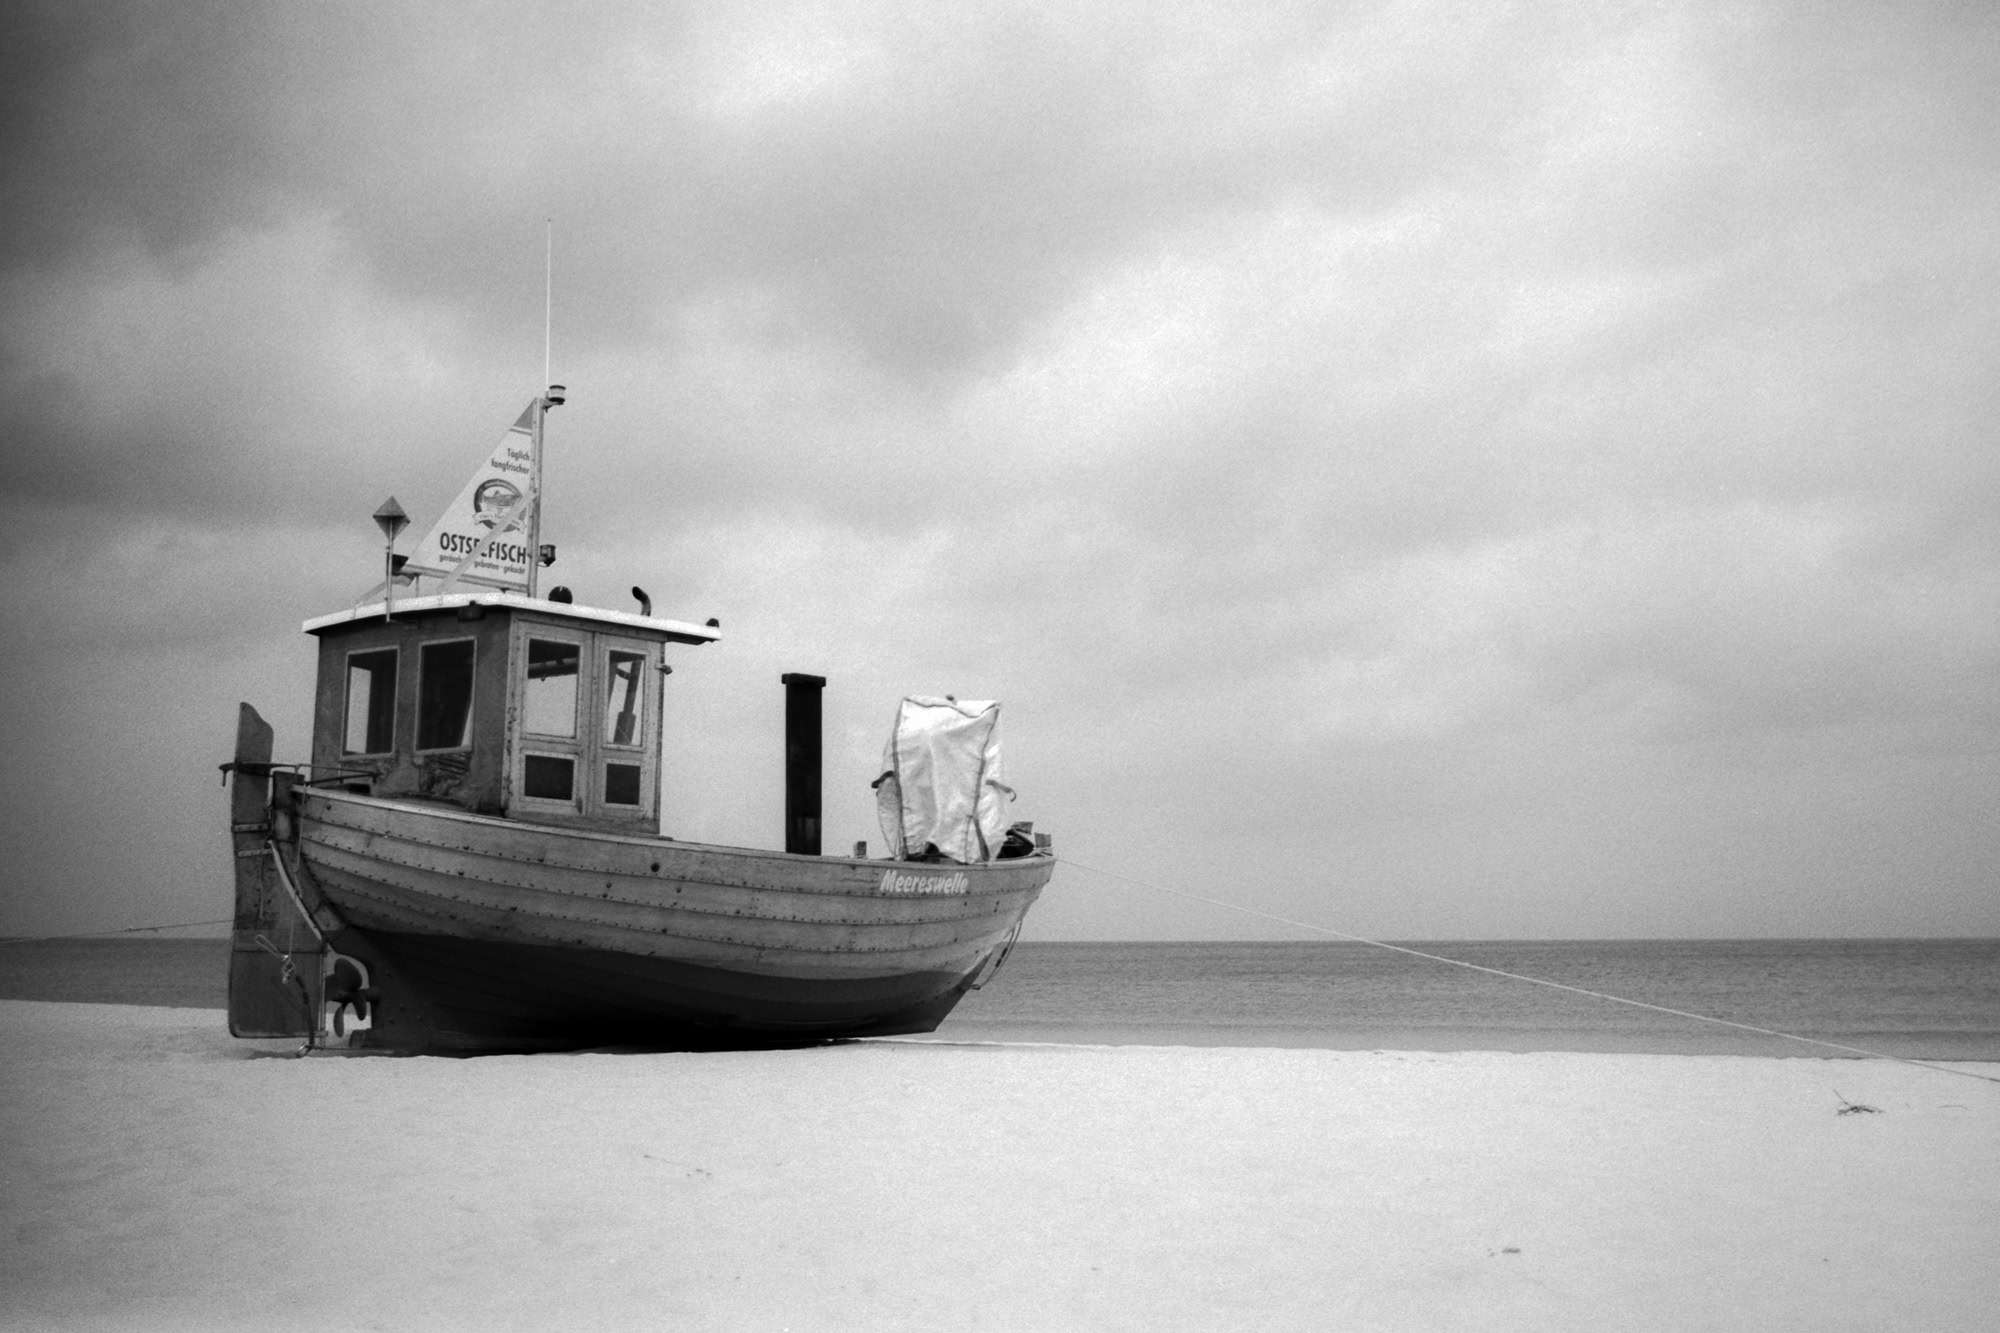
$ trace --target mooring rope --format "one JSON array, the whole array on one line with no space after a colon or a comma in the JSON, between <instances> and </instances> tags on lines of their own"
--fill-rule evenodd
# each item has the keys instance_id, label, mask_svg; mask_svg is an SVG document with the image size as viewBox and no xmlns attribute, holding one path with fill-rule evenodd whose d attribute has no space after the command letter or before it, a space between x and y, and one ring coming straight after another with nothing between
<instances>
[{"instance_id":1,"label":"mooring rope","mask_svg":"<svg viewBox=\"0 0 2000 1333\"><path fill-rule=\"evenodd\" d=\"M156 925L135 926L88 932L67 932L53 935L0 937L0 944L32 943L62 940L95 938L116 935L196 928L231 924L232 918Z\"/></svg>"},{"instance_id":2,"label":"mooring rope","mask_svg":"<svg viewBox=\"0 0 2000 1333\"><path fill-rule=\"evenodd\" d=\"M1153 892L1200 903L1298 929L1498 977L1704 1023L1716 1025L1874 1059L1880 1059L1999 1084L2000 1078L1970 1070L1711 1016L1492 967L1370 938L1228 901L1172 888L1082 863L1067 855L1062 858L1064 864Z\"/></svg>"}]
</instances>

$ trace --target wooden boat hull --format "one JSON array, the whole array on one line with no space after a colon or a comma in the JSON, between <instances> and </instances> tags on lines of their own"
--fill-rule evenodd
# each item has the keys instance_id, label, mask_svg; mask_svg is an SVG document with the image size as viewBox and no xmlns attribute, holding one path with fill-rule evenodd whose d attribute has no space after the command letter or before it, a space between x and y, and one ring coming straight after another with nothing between
<instances>
[{"instance_id":1,"label":"wooden boat hull","mask_svg":"<svg viewBox=\"0 0 2000 1333\"><path fill-rule=\"evenodd\" d=\"M357 1044L400 1050L542 1049L593 1045L740 1046L929 1031L997 965L1056 864L1047 853L975 866L814 857L532 825L416 802L297 787L291 836L300 893L332 950L365 968L371 1003Z\"/></svg>"}]
</instances>

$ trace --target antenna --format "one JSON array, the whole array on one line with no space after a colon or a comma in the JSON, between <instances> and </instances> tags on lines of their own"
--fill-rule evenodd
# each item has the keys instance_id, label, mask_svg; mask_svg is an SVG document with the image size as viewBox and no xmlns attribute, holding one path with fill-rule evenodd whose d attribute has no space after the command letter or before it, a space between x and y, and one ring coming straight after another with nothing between
<instances>
[{"instance_id":1,"label":"antenna","mask_svg":"<svg viewBox=\"0 0 2000 1333\"><path fill-rule=\"evenodd\" d=\"M545 371L542 381L544 385L550 384L552 377L552 217L545 219Z\"/></svg>"}]
</instances>

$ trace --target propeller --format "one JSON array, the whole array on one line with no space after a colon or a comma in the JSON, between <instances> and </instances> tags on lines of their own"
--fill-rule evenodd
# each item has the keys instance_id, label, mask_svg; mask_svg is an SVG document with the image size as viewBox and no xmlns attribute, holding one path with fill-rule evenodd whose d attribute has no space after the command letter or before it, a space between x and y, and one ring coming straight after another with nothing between
<instances>
[{"instance_id":1,"label":"propeller","mask_svg":"<svg viewBox=\"0 0 2000 1333\"><path fill-rule=\"evenodd\" d=\"M351 1009L356 1020L362 1023L369 1022L372 1004L379 996L378 989L370 985L365 966L346 956L336 956L326 976L323 997L326 1003L334 1005L333 1024L335 1036L345 1038L347 1014Z\"/></svg>"}]
</instances>

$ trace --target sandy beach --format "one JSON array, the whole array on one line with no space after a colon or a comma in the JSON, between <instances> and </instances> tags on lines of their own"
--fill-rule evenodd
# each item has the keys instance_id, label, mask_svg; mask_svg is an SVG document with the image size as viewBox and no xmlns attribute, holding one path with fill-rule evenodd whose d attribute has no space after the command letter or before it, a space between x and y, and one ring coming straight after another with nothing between
<instances>
[{"instance_id":1,"label":"sandy beach","mask_svg":"<svg viewBox=\"0 0 2000 1333\"><path fill-rule=\"evenodd\" d=\"M288 1058L288 1044L232 1042L218 1012L121 1006L0 1002L0 1152L5 1153L0 1325L39 1328L797 1328L1969 1329L1989 1327L2000 1298L2000 1085L1895 1063L1808 1059L875 1042L781 1053L603 1054L478 1059Z\"/></svg>"}]
</instances>

